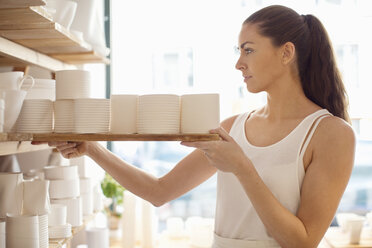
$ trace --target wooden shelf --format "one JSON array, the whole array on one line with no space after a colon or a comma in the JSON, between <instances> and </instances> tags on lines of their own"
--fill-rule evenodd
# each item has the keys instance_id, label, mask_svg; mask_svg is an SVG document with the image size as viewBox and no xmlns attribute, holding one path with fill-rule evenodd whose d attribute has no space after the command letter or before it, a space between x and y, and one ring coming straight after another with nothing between
<instances>
[{"instance_id":1,"label":"wooden shelf","mask_svg":"<svg viewBox=\"0 0 372 248\"><path fill-rule=\"evenodd\" d=\"M0 36L0 66L9 66L22 67L28 65L34 65L53 71L65 69L76 69L76 66L67 64L56 59L50 57L46 55L24 47L20 45L6 39Z\"/></svg>"},{"instance_id":2,"label":"wooden shelf","mask_svg":"<svg viewBox=\"0 0 372 248\"><path fill-rule=\"evenodd\" d=\"M219 134L113 134L109 133L103 134L68 134L54 133L40 134L18 133L0 133L0 141L201 141L220 140Z\"/></svg>"},{"instance_id":3,"label":"wooden shelf","mask_svg":"<svg viewBox=\"0 0 372 248\"><path fill-rule=\"evenodd\" d=\"M14 0L8 1L4 0L0 0L0 8L23 8L31 6L38 6L45 5L45 1L43 0Z\"/></svg>"},{"instance_id":4,"label":"wooden shelf","mask_svg":"<svg viewBox=\"0 0 372 248\"><path fill-rule=\"evenodd\" d=\"M11 141L7 142L0 142L0 156L5 155L20 153L35 151L48 149L52 149L47 145L41 145L35 146L37 145L32 145L30 141Z\"/></svg>"},{"instance_id":5,"label":"wooden shelf","mask_svg":"<svg viewBox=\"0 0 372 248\"><path fill-rule=\"evenodd\" d=\"M0 48L0 54L7 58L9 56L14 59L22 60L25 56L22 56L23 52L21 48L30 49L39 53L45 54L60 61L70 64L95 63L109 63L109 61L105 56L101 55L94 51L91 45L84 41L79 39L63 26L53 21L50 15L43 7L37 6L32 7L5 9L0 9L0 36L20 45L16 50L21 53L19 56L8 55L9 47ZM56 70L49 67L48 63L40 64L40 60L30 64L36 64L47 69ZM29 62L27 60L23 62Z\"/></svg>"}]
</instances>

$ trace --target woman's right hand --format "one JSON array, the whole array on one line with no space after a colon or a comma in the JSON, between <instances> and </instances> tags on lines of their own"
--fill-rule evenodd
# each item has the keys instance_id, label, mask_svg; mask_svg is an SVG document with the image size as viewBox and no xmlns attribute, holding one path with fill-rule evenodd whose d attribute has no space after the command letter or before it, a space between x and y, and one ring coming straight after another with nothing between
<instances>
[{"instance_id":1,"label":"woman's right hand","mask_svg":"<svg viewBox=\"0 0 372 248\"><path fill-rule=\"evenodd\" d=\"M60 152L62 156L68 159L79 157L88 154L89 146L90 142L85 141L83 142L48 142L48 145L54 147Z\"/></svg>"}]
</instances>

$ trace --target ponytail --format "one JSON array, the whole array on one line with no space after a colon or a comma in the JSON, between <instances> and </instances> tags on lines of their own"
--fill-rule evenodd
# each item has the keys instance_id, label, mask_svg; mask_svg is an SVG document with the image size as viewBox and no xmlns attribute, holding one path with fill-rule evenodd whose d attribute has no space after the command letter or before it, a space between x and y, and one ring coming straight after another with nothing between
<instances>
[{"instance_id":1,"label":"ponytail","mask_svg":"<svg viewBox=\"0 0 372 248\"><path fill-rule=\"evenodd\" d=\"M271 39L275 46L280 46L287 42L291 42L295 45L296 49L298 70L303 90L307 98L321 107L326 109L335 116L339 117L350 123L350 119L347 111L348 103L346 91L338 69L336 63L331 42L325 29L319 20L314 15L300 15L292 9L278 5L274 5L262 9L256 12L246 19L243 24L250 23L257 24L260 34Z\"/></svg>"},{"instance_id":2,"label":"ponytail","mask_svg":"<svg viewBox=\"0 0 372 248\"><path fill-rule=\"evenodd\" d=\"M308 66L300 74L301 82L305 95L312 101L318 105L329 110L332 114L350 122L350 119L347 110L348 103L346 91L337 67L333 50L329 37L322 23L314 15L307 15L303 17L310 33L310 52L308 60Z\"/></svg>"}]
</instances>

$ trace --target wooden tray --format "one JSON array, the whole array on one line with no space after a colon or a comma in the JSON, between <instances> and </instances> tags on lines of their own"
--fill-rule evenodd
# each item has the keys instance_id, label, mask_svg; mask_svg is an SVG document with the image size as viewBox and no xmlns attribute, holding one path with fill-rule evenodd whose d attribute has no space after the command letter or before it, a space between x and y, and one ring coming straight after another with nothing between
<instances>
[{"instance_id":1,"label":"wooden tray","mask_svg":"<svg viewBox=\"0 0 372 248\"><path fill-rule=\"evenodd\" d=\"M220 140L220 136L217 134L113 134L109 133L103 134L74 134L70 133L68 134L54 133L40 134L18 133L2 133L0 136L0 141L203 141Z\"/></svg>"}]
</instances>

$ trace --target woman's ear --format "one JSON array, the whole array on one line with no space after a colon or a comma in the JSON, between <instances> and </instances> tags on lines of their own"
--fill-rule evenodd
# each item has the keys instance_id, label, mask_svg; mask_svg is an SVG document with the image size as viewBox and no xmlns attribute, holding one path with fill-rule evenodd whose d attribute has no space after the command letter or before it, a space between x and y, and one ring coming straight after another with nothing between
<instances>
[{"instance_id":1,"label":"woman's ear","mask_svg":"<svg viewBox=\"0 0 372 248\"><path fill-rule=\"evenodd\" d=\"M295 47L293 43L291 42L287 42L283 45L282 46L282 61L284 65L288 65L289 64L294 60L295 56Z\"/></svg>"}]
</instances>

